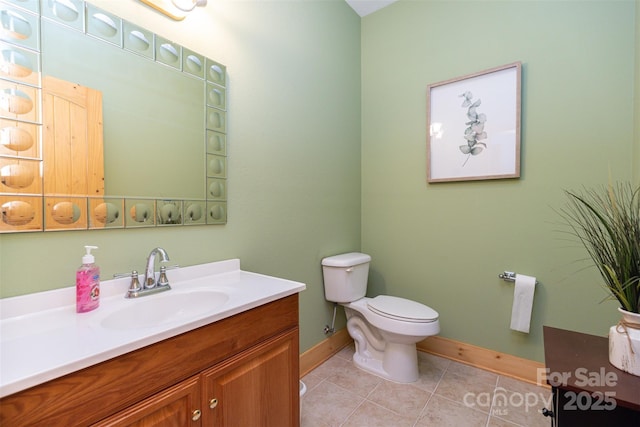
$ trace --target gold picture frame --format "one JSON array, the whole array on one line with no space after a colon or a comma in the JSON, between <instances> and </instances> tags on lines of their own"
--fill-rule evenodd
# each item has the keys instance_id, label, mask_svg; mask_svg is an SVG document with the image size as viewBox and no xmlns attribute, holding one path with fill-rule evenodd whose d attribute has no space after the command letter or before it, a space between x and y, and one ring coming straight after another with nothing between
<instances>
[{"instance_id":1,"label":"gold picture frame","mask_svg":"<svg viewBox=\"0 0 640 427\"><path fill-rule=\"evenodd\" d=\"M521 82L522 65L520 61L472 74L428 85L427 96L427 183L515 178L520 178L520 148Z\"/></svg>"}]
</instances>

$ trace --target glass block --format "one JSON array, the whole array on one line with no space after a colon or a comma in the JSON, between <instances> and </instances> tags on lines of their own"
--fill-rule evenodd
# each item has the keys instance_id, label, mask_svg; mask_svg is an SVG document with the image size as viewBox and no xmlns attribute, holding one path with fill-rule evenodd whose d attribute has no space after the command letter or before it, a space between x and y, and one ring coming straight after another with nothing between
<instances>
[{"instance_id":1,"label":"glass block","mask_svg":"<svg viewBox=\"0 0 640 427\"><path fill-rule=\"evenodd\" d=\"M132 227L144 227L155 226L155 200L145 199L125 199L125 225L127 228Z\"/></svg>"},{"instance_id":2,"label":"glass block","mask_svg":"<svg viewBox=\"0 0 640 427\"><path fill-rule=\"evenodd\" d=\"M207 154L207 177L217 177L222 178L226 177L226 169L227 171L226 162L226 157L212 154Z\"/></svg>"},{"instance_id":3,"label":"glass block","mask_svg":"<svg viewBox=\"0 0 640 427\"><path fill-rule=\"evenodd\" d=\"M42 15L52 20L70 27L83 33L85 29L85 23L84 2L81 0L46 0L41 3L43 4Z\"/></svg>"},{"instance_id":4,"label":"glass block","mask_svg":"<svg viewBox=\"0 0 640 427\"><path fill-rule=\"evenodd\" d=\"M219 132L226 133L226 113L220 110L211 107L207 107L207 111L206 122L207 129Z\"/></svg>"},{"instance_id":5,"label":"glass block","mask_svg":"<svg viewBox=\"0 0 640 427\"><path fill-rule=\"evenodd\" d=\"M93 229L116 228L123 228L125 219L124 208L124 198L96 197L92 197L88 199L89 207L89 228Z\"/></svg>"},{"instance_id":6,"label":"glass block","mask_svg":"<svg viewBox=\"0 0 640 427\"><path fill-rule=\"evenodd\" d=\"M0 119L0 156L10 156L23 157L41 160L39 143L41 126L37 124L23 122L5 119Z\"/></svg>"},{"instance_id":7,"label":"glass block","mask_svg":"<svg viewBox=\"0 0 640 427\"><path fill-rule=\"evenodd\" d=\"M207 178L207 200L226 200L227 194L227 184L225 179L215 178Z\"/></svg>"},{"instance_id":8,"label":"glass block","mask_svg":"<svg viewBox=\"0 0 640 427\"><path fill-rule=\"evenodd\" d=\"M207 224L225 224L227 221L227 204L224 202L207 202Z\"/></svg>"},{"instance_id":9,"label":"glass block","mask_svg":"<svg viewBox=\"0 0 640 427\"><path fill-rule=\"evenodd\" d=\"M43 231L42 202L43 200L41 196L34 196L0 195L0 233L14 232Z\"/></svg>"},{"instance_id":10,"label":"glass block","mask_svg":"<svg viewBox=\"0 0 640 427\"><path fill-rule=\"evenodd\" d=\"M27 194L42 194L42 179L40 175L40 169L41 161L26 159L0 157L0 193Z\"/></svg>"},{"instance_id":11,"label":"glass block","mask_svg":"<svg viewBox=\"0 0 640 427\"><path fill-rule=\"evenodd\" d=\"M170 66L179 70L181 69L182 61L182 47L179 45L156 35L155 38L155 49L156 53L155 57L157 62Z\"/></svg>"},{"instance_id":12,"label":"glass block","mask_svg":"<svg viewBox=\"0 0 640 427\"><path fill-rule=\"evenodd\" d=\"M194 76L204 79L205 75L205 60L204 56L196 53L183 47L183 61L182 68L183 72L187 73Z\"/></svg>"},{"instance_id":13,"label":"glass block","mask_svg":"<svg viewBox=\"0 0 640 427\"><path fill-rule=\"evenodd\" d=\"M226 67L223 65L212 60L207 58L206 63L206 67L207 75L206 77L207 81L212 82L218 84L222 86L226 86Z\"/></svg>"},{"instance_id":14,"label":"glass block","mask_svg":"<svg viewBox=\"0 0 640 427\"><path fill-rule=\"evenodd\" d=\"M40 122L40 89L0 79L0 117L38 123Z\"/></svg>"},{"instance_id":15,"label":"glass block","mask_svg":"<svg viewBox=\"0 0 640 427\"><path fill-rule=\"evenodd\" d=\"M148 58L153 60L155 55L154 42L154 34L150 31L149 31L129 22L125 21L123 23L123 44L125 49Z\"/></svg>"},{"instance_id":16,"label":"glass block","mask_svg":"<svg viewBox=\"0 0 640 427\"><path fill-rule=\"evenodd\" d=\"M209 130L207 130L207 148L206 146L207 153L222 155L226 155L226 136L225 134Z\"/></svg>"},{"instance_id":17,"label":"glass block","mask_svg":"<svg viewBox=\"0 0 640 427\"><path fill-rule=\"evenodd\" d=\"M34 86L40 86L41 81L40 76L40 54L5 42L0 42L0 78L14 81Z\"/></svg>"},{"instance_id":18,"label":"glass block","mask_svg":"<svg viewBox=\"0 0 640 427\"><path fill-rule=\"evenodd\" d=\"M208 82L207 83L207 105L222 110L226 110L226 91L224 87Z\"/></svg>"},{"instance_id":19,"label":"glass block","mask_svg":"<svg viewBox=\"0 0 640 427\"><path fill-rule=\"evenodd\" d=\"M39 16L30 13L24 10L19 9L0 3L0 40L38 51L40 50L40 35Z\"/></svg>"},{"instance_id":20,"label":"glass block","mask_svg":"<svg viewBox=\"0 0 640 427\"><path fill-rule=\"evenodd\" d=\"M199 200L184 200L184 224L187 225L206 224L206 202Z\"/></svg>"},{"instance_id":21,"label":"glass block","mask_svg":"<svg viewBox=\"0 0 640 427\"><path fill-rule=\"evenodd\" d=\"M40 9L39 6L40 1L38 0L4 0L16 6L27 10L31 12L38 13Z\"/></svg>"},{"instance_id":22,"label":"glass block","mask_svg":"<svg viewBox=\"0 0 640 427\"><path fill-rule=\"evenodd\" d=\"M122 33L122 19L110 13L104 11L90 4L87 4L87 33L102 40L109 42L117 46L122 47L123 40Z\"/></svg>"},{"instance_id":23,"label":"glass block","mask_svg":"<svg viewBox=\"0 0 640 427\"><path fill-rule=\"evenodd\" d=\"M54 196L44 196L44 203L45 231L54 230L82 230L88 228L87 207L87 201L86 197Z\"/></svg>"},{"instance_id":24,"label":"glass block","mask_svg":"<svg viewBox=\"0 0 640 427\"><path fill-rule=\"evenodd\" d=\"M183 221L182 208L182 200L172 200L158 199L156 202L156 220L158 225L181 225Z\"/></svg>"}]
</instances>

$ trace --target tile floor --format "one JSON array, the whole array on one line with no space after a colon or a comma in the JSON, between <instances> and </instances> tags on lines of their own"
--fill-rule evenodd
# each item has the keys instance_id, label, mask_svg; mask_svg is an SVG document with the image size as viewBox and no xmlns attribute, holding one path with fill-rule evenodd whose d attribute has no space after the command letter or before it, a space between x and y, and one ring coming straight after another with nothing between
<instances>
[{"instance_id":1,"label":"tile floor","mask_svg":"<svg viewBox=\"0 0 640 427\"><path fill-rule=\"evenodd\" d=\"M388 381L355 367L351 359L354 349L353 345L344 349L302 378L308 389L302 400L302 427L416 427L431 426L478 427L551 426L551 421L540 414L542 407L550 408L551 393L549 389L519 381L430 354L419 352L420 376L416 383L403 385Z\"/></svg>"}]
</instances>

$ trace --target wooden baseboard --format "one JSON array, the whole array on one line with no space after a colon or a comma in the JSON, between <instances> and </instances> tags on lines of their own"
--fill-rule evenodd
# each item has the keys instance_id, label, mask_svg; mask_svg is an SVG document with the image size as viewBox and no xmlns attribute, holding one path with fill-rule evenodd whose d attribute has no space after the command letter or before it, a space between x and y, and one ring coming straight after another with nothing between
<instances>
[{"instance_id":1,"label":"wooden baseboard","mask_svg":"<svg viewBox=\"0 0 640 427\"><path fill-rule=\"evenodd\" d=\"M432 336L416 344L418 350L443 357L509 377L530 383L538 385L538 369L544 370L545 365L542 363L507 354L438 336Z\"/></svg>"},{"instance_id":2,"label":"wooden baseboard","mask_svg":"<svg viewBox=\"0 0 640 427\"><path fill-rule=\"evenodd\" d=\"M543 363L521 358L508 354L437 336L433 336L417 343L417 350L443 357L509 377L534 384L538 384L538 369L545 369ZM302 377L331 357L352 341L345 327L300 355L300 376Z\"/></svg>"},{"instance_id":3,"label":"wooden baseboard","mask_svg":"<svg viewBox=\"0 0 640 427\"><path fill-rule=\"evenodd\" d=\"M353 341L349 335L347 329L345 328L339 330L329 337L314 346L300 355L300 377L302 377L321 364Z\"/></svg>"}]
</instances>

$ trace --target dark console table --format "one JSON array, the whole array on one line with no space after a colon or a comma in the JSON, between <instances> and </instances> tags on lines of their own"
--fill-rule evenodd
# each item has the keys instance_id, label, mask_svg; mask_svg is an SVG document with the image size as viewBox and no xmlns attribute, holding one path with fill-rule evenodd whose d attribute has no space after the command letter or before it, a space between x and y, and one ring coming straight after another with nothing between
<instances>
[{"instance_id":1,"label":"dark console table","mask_svg":"<svg viewBox=\"0 0 640 427\"><path fill-rule=\"evenodd\" d=\"M608 360L608 338L544 326L544 337L545 363L547 370L547 383L552 386L553 398L553 409L546 413L552 416L552 425L559 427L577 426L582 427L636 427L640 426L640 377L629 374L614 367Z\"/></svg>"}]
</instances>

